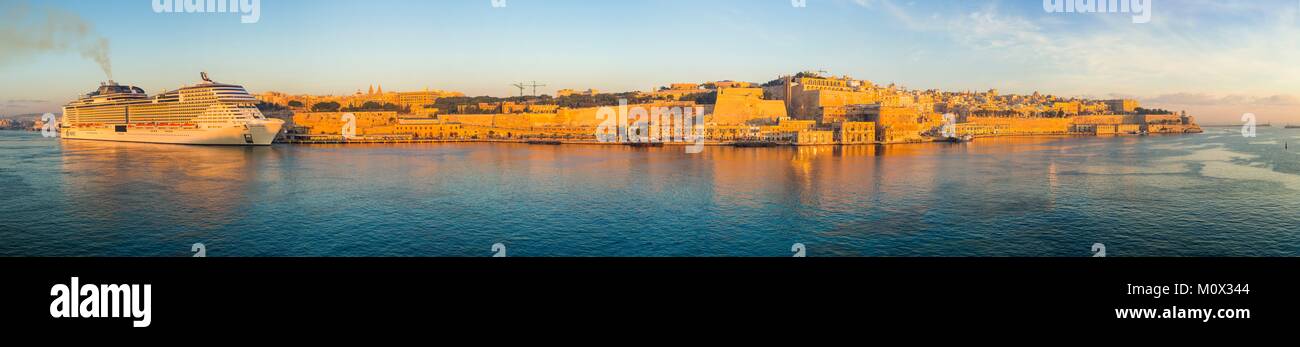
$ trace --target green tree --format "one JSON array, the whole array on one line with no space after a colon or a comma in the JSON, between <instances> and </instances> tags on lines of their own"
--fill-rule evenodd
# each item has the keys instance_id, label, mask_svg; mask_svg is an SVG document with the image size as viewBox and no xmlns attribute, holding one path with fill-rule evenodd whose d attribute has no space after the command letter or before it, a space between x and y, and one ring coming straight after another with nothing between
<instances>
[{"instance_id":1,"label":"green tree","mask_svg":"<svg viewBox=\"0 0 1300 347\"><path fill-rule=\"evenodd\" d=\"M1148 109L1139 107L1135 109L1136 114L1149 115L1171 115L1175 113L1164 109Z\"/></svg>"},{"instance_id":2,"label":"green tree","mask_svg":"<svg viewBox=\"0 0 1300 347\"><path fill-rule=\"evenodd\" d=\"M679 100L684 101L693 101L697 104L705 105L709 105L716 104L718 94L717 90L712 92L704 93L698 93L685 95L681 96Z\"/></svg>"},{"instance_id":3,"label":"green tree","mask_svg":"<svg viewBox=\"0 0 1300 347\"><path fill-rule=\"evenodd\" d=\"M358 107L346 107L341 110L345 112L369 112L388 111L404 113L409 112L409 108L399 105L391 103L381 103L374 101L369 101Z\"/></svg>"},{"instance_id":4,"label":"green tree","mask_svg":"<svg viewBox=\"0 0 1300 347\"><path fill-rule=\"evenodd\" d=\"M337 112L341 109L341 105L336 102L324 102L315 104L310 108L314 112Z\"/></svg>"},{"instance_id":5,"label":"green tree","mask_svg":"<svg viewBox=\"0 0 1300 347\"><path fill-rule=\"evenodd\" d=\"M279 104L263 102L259 101L256 106L260 111L264 112L283 111L288 109L284 106Z\"/></svg>"}]
</instances>

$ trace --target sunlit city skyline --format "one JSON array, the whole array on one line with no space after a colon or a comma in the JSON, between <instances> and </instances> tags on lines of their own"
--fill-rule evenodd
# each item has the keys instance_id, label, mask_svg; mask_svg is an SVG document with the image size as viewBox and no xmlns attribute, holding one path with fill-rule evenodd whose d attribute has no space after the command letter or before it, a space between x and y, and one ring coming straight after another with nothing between
<instances>
[{"instance_id":1,"label":"sunlit city skyline","mask_svg":"<svg viewBox=\"0 0 1300 347\"><path fill-rule=\"evenodd\" d=\"M508 0L508 7L494 8L489 0L441 1L262 1L258 23L242 24L237 14L191 13L154 13L150 1L0 1L0 34L0 116L58 111L59 107L107 79L89 49L103 43L114 79L155 93L180 87L177 81L195 81L195 71L209 71L216 80L236 81L253 91L345 95L379 84L388 90L443 89L471 95L510 96L518 92L509 84L535 80L547 85L538 92L552 95L557 90L649 91L671 83L735 80L761 83L795 71L816 70L913 88L953 91L994 89L1017 94L1041 93L1102 99L1133 98L1150 107L1187 111L1207 123L1235 123L1243 113L1255 113L1266 123L1300 122L1300 51L1297 1L1226 2L1203 0L1153 2L1150 23L1135 24L1127 14L1046 13L1040 2L978 1L809 0L806 7L793 7L790 1L572 1ZM52 20L73 29L47 31Z\"/></svg>"}]
</instances>

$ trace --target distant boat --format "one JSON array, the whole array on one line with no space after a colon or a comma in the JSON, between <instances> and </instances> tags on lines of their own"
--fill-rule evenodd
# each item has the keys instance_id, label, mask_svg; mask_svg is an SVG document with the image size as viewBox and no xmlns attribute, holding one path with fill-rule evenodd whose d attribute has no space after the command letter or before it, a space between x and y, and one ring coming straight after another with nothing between
<instances>
[{"instance_id":1,"label":"distant boat","mask_svg":"<svg viewBox=\"0 0 1300 347\"><path fill-rule=\"evenodd\" d=\"M665 143L659 142L630 142L625 144L632 147L663 147Z\"/></svg>"},{"instance_id":2,"label":"distant boat","mask_svg":"<svg viewBox=\"0 0 1300 347\"><path fill-rule=\"evenodd\" d=\"M973 135L967 134L966 135L949 137L945 138L943 141L947 142L956 143L961 143L972 142L974 139Z\"/></svg>"},{"instance_id":3,"label":"distant boat","mask_svg":"<svg viewBox=\"0 0 1300 347\"><path fill-rule=\"evenodd\" d=\"M770 147L774 147L779 145L775 142L765 141L739 141L732 144L732 146L736 147L747 148Z\"/></svg>"},{"instance_id":4,"label":"distant boat","mask_svg":"<svg viewBox=\"0 0 1300 347\"><path fill-rule=\"evenodd\" d=\"M1300 129L1300 125L1293 125L1289 124L1284 127L1287 129Z\"/></svg>"}]
</instances>

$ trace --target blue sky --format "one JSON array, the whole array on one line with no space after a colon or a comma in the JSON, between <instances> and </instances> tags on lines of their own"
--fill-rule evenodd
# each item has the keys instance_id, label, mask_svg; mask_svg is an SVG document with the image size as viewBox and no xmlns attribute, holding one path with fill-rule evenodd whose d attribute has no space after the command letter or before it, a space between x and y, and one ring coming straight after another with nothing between
<instances>
[{"instance_id":1,"label":"blue sky","mask_svg":"<svg viewBox=\"0 0 1300 347\"><path fill-rule=\"evenodd\" d=\"M0 47L8 52L0 56L0 115L50 111L106 78L96 63L80 54L96 37L107 38L114 78L154 92L196 82L198 71L207 71L217 80L243 84L255 92L272 90L293 93L344 94L379 83L387 90L448 89L475 95L507 95L518 92L509 83L536 80L554 89L646 90L670 83L729 79L761 82L800 70L816 70L921 89L978 90L997 88L1006 93L1042 92L1066 96L1134 97L1151 106L1189 110L1209 121L1231 122L1250 111L1269 122L1300 122L1300 0L1153 0L1150 23L1134 24L1130 13L1046 13L1041 1L915 0L807 0L807 7L795 8L789 0L507 0L505 8L492 8L490 0L443 0L427 1L261 0L260 22L242 25L238 14L154 13L151 0L71 1L0 0ZM90 26L87 36L56 35L59 44L41 46L32 44L49 18L78 17Z\"/></svg>"}]
</instances>

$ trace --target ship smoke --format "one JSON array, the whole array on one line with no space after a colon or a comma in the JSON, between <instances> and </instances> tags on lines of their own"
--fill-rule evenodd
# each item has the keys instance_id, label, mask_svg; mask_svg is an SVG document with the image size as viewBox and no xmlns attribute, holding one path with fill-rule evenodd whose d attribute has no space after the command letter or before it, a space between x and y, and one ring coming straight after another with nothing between
<instances>
[{"instance_id":1,"label":"ship smoke","mask_svg":"<svg viewBox=\"0 0 1300 347\"><path fill-rule=\"evenodd\" d=\"M25 3L16 1L0 0L0 53L0 67L2 67L47 53L77 52L83 57L97 63L109 79L112 79L112 66L110 56L110 40L96 33L92 25L79 16L70 12L54 9L35 10Z\"/></svg>"}]
</instances>

